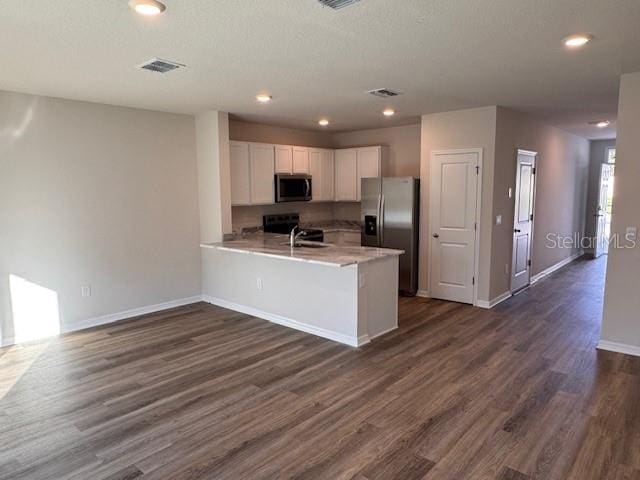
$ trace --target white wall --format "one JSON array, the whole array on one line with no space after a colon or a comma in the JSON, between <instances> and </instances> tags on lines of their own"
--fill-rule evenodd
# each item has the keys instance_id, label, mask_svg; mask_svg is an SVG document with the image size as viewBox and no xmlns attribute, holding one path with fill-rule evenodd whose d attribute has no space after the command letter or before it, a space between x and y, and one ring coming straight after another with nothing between
<instances>
[{"instance_id":1,"label":"white wall","mask_svg":"<svg viewBox=\"0 0 640 480\"><path fill-rule=\"evenodd\" d=\"M623 240L628 227L640 228L640 218L638 213L640 202L640 163L639 159L640 145L640 73L622 75L621 82L617 126L616 176L613 203L612 226L612 234L617 235ZM629 346L632 353L640 354L640 296L638 286L640 275L640 246L633 248L610 248L608 258L603 320L601 337L601 346L612 347L602 342L612 342Z\"/></svg>"},{"instance_id":2,"label":"white wall","mask_svg":"<svg viewBox=\"0 0 640 480\"><path fill-rule=\"evenodd\" d=\"M232 119L229 123L229 135L231 140L240 141L269 143L287 145L292 145L325 148L333 148L332 137L330 132L318 130L308 130L289 128L248 122L244 122Z\"/></svg>"},{"instance_id":3,"label":"white wall","mask_svg":"<svg viewBox=\"0 0 640 480\"><path fill-rule=\"evenodd\" d=\"M389 147L389 168L390 176L407 176L420 177L420 149L421 123L409 125L332 134L333 148L344 148L374 145L385 145Z\"/></svg>"},{"instance_id":4,"label":"white wall","mask_svg":"<svg viewBox=\"0 0 640 480\"><path fill-rule=\"evenodd\" d=\"M209 111L199 114L196 118L196 134L198 177L198 184L200 211L200 238L202 243L206 243L222 241L224 233L232 233L231 189L230 164L229 123L227 112Z\"/></svg>"},{"instance_id":5,"label":"white wall","mask_svg":"<svg viewBox=\"0 0 640 480\"><path fill-rule=\"evenodd\" d=\"M430 156L432 151L468 148L483 148L483 169L482 182L483 186L481 227L480 231L478 295L479 300L489 301L489 292L491 265L491 228L494 154L495 148L496 106L427 115L422 116L421 147L421 205L419 287L423 291L428 289L428 271L429 241L430 237L428 221Z\"/></svg>"},{"instance_id":6,"label":"white wall","mask_svg":"<svg viewBox=\"0 0 640 480\"><path fill-rule=\"evenodd\" d=\"M87 319L201 294L197 180L194 117L153 112L4 92L0 92L0 335L5 343L14 336L14 322L9 277L13 275L27 281L14 284L14 309L19 288L26 286L36 292L31 301L37 305L37 293L57 297L60 324L64 330L80 324ZM92 285L92 295L86 299L81 296L81 285ZM23 331L31 325L20 325Z\"/></svg>"}]
</instances>

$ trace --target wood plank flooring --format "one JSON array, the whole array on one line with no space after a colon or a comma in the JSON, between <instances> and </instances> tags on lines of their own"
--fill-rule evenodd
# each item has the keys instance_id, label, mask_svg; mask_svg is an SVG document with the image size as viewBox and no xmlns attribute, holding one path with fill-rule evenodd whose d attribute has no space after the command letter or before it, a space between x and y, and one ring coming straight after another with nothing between
<instances>
[{"instance_id":1,"label":"wood plank flooring","mask_svg":"<svg viewBox=\"0 0 640 480\"><path fill-rule=\"evenodd\" d=\"M50 341L0 350L0 479L112 480L155 479L377 479L623 480L640 479L640 359L596 350L602 302L604 260L579 260L491 311L445 302L418 298L400 299L400 329L361 349L354 349L214 306L198 304L64 336Z\"/></svg>"}]
</instances>

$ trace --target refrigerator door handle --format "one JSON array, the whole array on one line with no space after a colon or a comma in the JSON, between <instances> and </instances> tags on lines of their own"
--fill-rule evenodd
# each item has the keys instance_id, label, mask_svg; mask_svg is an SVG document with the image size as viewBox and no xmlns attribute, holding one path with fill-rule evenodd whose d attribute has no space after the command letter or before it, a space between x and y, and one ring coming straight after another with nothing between
<instances>
[{"instance_id":1,"label":"refrigerator door handle","mask_svg":"<svg viewBox=\"0 0 640 480\"><path fill-rule=\"evenodd\" d=\"M385 199L384 195L381 195L380 207L379 222L379 246L382 247L384 246L384 217Z\"/></svg>"}]
</instances>

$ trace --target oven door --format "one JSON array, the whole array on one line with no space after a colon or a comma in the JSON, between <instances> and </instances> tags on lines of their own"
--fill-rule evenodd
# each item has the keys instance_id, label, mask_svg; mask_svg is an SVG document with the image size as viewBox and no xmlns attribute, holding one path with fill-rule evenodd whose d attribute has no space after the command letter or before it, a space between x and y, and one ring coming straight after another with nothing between
<instances>
[{"instance_id":1,"label":"oven door","mask_svg":"<svg viewBox=\"0 0 640 480\"><path fill-rule=\"evenodd\" d=\"M312 178L308 175L275 175L275 201L278 203L304 201L310 201L312 198Z\"/></svg>"}]
</instances>

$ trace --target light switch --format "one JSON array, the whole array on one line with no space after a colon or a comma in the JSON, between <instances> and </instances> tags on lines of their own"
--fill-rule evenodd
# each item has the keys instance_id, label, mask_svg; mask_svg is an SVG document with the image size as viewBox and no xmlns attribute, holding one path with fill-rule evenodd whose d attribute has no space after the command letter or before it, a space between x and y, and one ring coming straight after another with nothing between
<instances>
[{"instance_id":1,"label":"light switch","mask_svg":"<svg viewBox=\"0 0 640 480\"><path fill-rule=\"evenodd\" d=\"M512 187L509 187L508 190L508 198L511 199L513 195L513 191Z\"/></svg>"},{"instance_id":2,"label":"light switch","mask_svg":"<svg viewBox=\"0 0 640 480\"><path fill-rule=\"evenodd\" d=\"M500 226L502 223L502 215L497 215L496 218L496 226Z\"/></svg>"}]
</instances>

